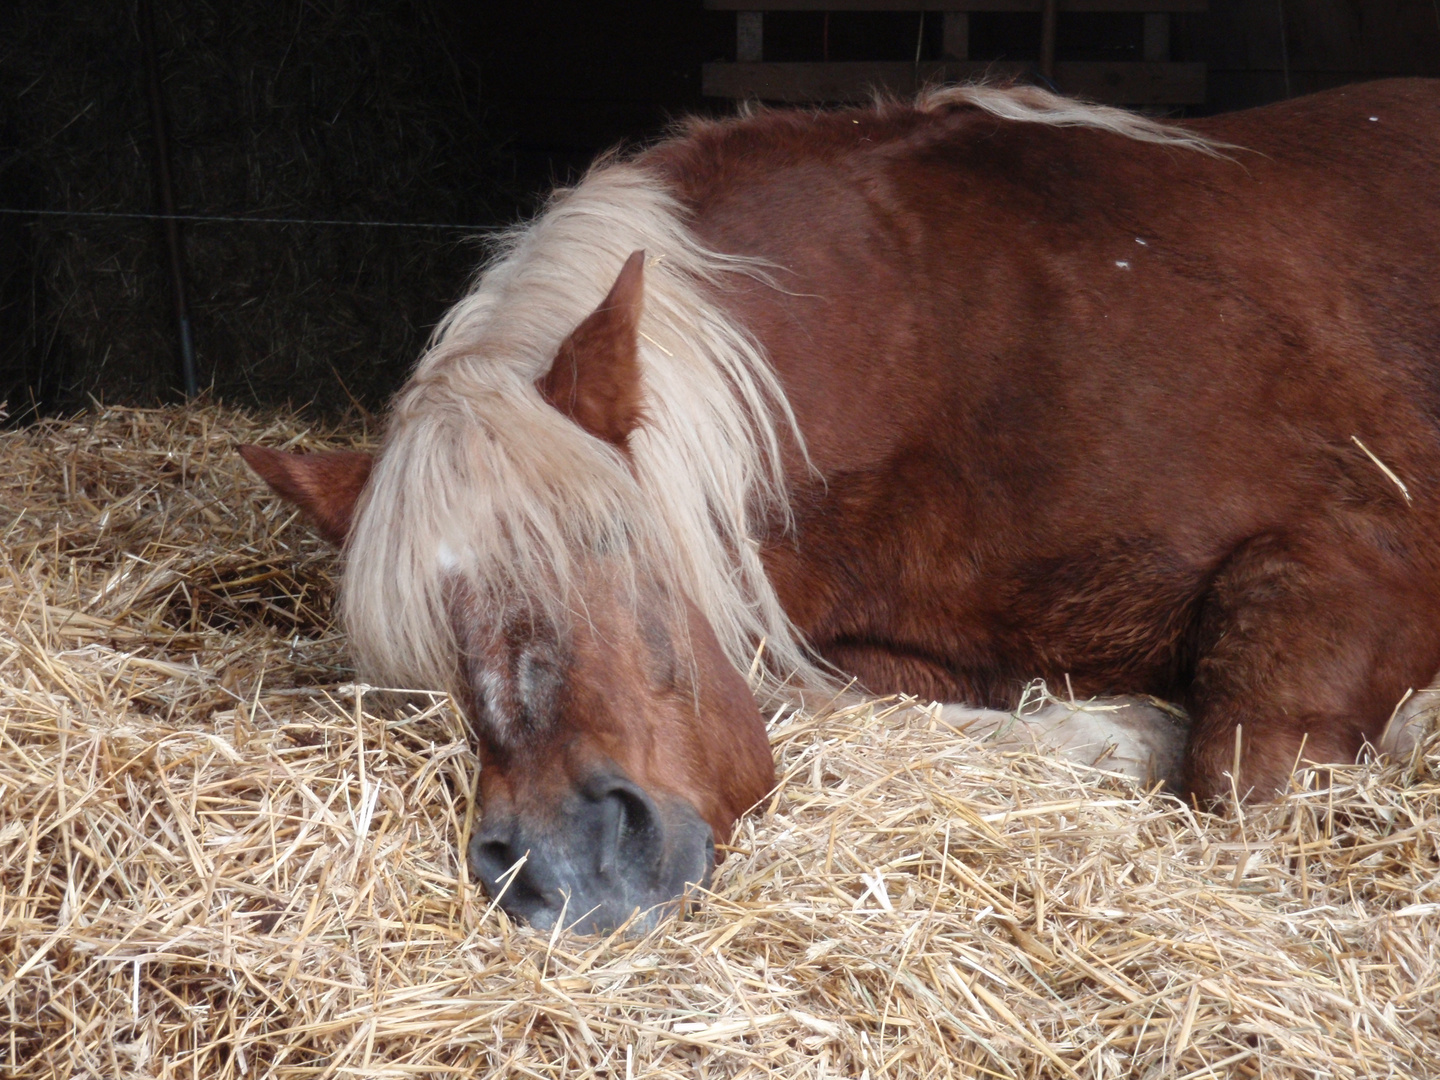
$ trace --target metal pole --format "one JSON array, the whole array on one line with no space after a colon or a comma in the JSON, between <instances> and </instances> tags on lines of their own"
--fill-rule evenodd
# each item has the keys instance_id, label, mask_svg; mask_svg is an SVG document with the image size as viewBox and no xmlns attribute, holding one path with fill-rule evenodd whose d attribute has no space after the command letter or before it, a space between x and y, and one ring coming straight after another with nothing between
<instances>
[{"instance_id":1,"label":"metal pole","mask_svg":"<svg viewBox=\"0 0 1440 1080\"><path fill-rule=\"evenodd\" d=\"M198 386L193 339L185 292L184 262L178 223L174 217L175 211L161 83L155 43L153 15L149 0L137 0L137 19L147 77L149 104L155 151L155 167L167 244L176 321L180 347L180 375L185 396L190 400L198 395Z\"/></svg>"},{"instance_id":2,"label":"metal pole","mask_svg":"<svg viewBox=\"0 0 1440 1080\"><path fill-rule=\"evenodd\" d=\"M1040 62L1040 75L1053 83L1054 75L1054 63L1056 43L1057 14L1058 0L1044 0L1042 11Z\"/></svg>"}]
</instances>

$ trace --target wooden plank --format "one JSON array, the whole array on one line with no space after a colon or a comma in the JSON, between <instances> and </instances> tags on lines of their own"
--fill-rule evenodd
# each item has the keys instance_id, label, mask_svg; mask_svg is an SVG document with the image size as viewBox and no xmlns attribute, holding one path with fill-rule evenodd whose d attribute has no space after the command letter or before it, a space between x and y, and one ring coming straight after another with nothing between
<instances>
[{"instance_id":1,"label":"wooden plank","mask_svg":"<svg viewBox=\"0 0 1440 1080\"><path fill-rule=\"evenodd\" d=\"M908 12L931 11L971 12L1040 12L1044 0L704 0L705 9L729 11L887 11ZM1208 10L1208 0L1058 0L1061 13L1127 13L1204 12Z\"/></svg>"},{"instance_id":2,"label":"wooden plank","mask_svg":"<svg viewBox=\"0 0 1440 1080\"><path fill-rule=\"evenodd\" d=\"M942 57L947 60L965 61L969 59L969 15L962 12L949 11L944 14L942 38Z\"/></svg>"},{"instance_id":3,"label":"wooden plank","mask_svg":"<svg viewBox=\"0 0 1440 1080\"><path fill-rule=\"evenodd\" d=\"M1143 16L1143 36L1142 59L1148 62L1163 62L1170 60L1170 34L1171 28L1170 15L1166 13L1151 13Z\"/></svg>"},{"instance_id":4,"label":"wooden plank","mask_svg":"<svg viewBox=\"0 0 1440 1080\"><path fill-rule=\"evenodd\" d=\"M864 101L876 87L904 94L912 93L928 82L981 77L988 72L997 79L1020 74L1028 64L988 64L977 62L923 62L919 65L902 62L771 62L752 64L706 63L702 68L702 94L709 97L744 98L790 103Z\"/></svg>"},{"instance_id":5,"label":"wooden plank","mask_svg":"<svg viewBox=\"0 0 1440 1080\"><path fill-rule=\"evenodd\" d=\"M763 58L763 11L742 11L737 13L737 39L736 60L743 62L760 62Z\"/></svg>"},{"instance_id":6,"label":"wooden plank","mask_svg":"<svg viewBox=\"0 0 1440 1080\"><path fill-rule=\"evenodd\" d=\"M1206 99L1206 64L1199 62L1056 62L1055 80L1062 92L1109 104L1157 105L1203 104Z\"/></svg>"},{"instance_id":7,"label":"wooden plank","mask_svg":"<svg viewBox=\"0 0 1440 1080\"><path fill-rule=\"evenodd\" d=\"M875 87L906 95L932 83L1023 77L1032 69L1029 63L969 62L823 62L708 63L702 67L702 93L711 97L748 98L780 103L867 101ZM1054 79L1062 91L1107 104L1150 105L1202 104L1205 99L1205 64L1199 63L1056 62Z\"/></svg>"}]
</instances>

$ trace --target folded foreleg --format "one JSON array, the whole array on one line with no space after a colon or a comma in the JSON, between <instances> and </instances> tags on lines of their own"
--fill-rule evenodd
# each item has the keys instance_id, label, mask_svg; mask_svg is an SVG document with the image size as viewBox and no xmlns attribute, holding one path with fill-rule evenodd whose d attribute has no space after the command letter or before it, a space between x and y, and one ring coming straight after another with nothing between
<instances>
[{"instance_id":1,"label":"folded foreleg","mask_svg":"<svg viewBox=\"0 0 1440 1080\"><path fill-rule=\"evenodd\" d=\"M1160 782L1175 785L1181 778L1189 723L1180 709L1147 697L1116 697L1077 701L1054 698L1038 683L1027 691L1018 708L1011 712L977 709L955 704L941 705L941 720L973 737L1002 747L1026 747L1057 754L1069 761L1136 779L1148 785Z\"/></svg>"}]
</instances>

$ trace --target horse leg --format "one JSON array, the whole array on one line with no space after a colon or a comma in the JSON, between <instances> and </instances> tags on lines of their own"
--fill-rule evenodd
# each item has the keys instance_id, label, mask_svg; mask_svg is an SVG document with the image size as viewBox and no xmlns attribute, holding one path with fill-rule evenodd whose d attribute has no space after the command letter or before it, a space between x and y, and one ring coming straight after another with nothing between
<instances>
[{"instance_id":1,"label":"horse leg","mask_svg":"<svg viewBox=\"0 0 1440 1080\"><path fill-rule=\"evenodd\" d=\"M1376 741L1407 688L1427 686L1440 658L1435 613L1440 608L1433 585L1405 563L1424 559L1385 551L1379 543L1356 543L1357 529L1310 540L1263 536L1241 547L1218 572L1197 617L1195 674L1186 704L1192 720L1185 770L1185 790L1204 804L1231 794L1268 799L1287 790L1292 770L1303 760L1324 763L1353 762L1366 740Z\"/></svg>"},{"instance_id":2,"label":"horse leg","mask_svg":"<svg viewBox=\"0 0 1440 1080\"><path fill-rule=\"evenodd\" d=\"M980 708L959 702L988 702L992 705L1014 694L1007 682L999 692L993 680L979 683L923 657L878 646L850 643L827 647L824 655L839 668L854 675L870 693L905 693L923 700L943 702L940 719L949 726L992 745L1051 752L1078 764L1121 774L1146 783L1163 781L1172 786L1180 784L1187 725L1181 710L1145 697L1114 697L1078 701L1058 699L1037 683L1014 710Z\"/></svg>"},{"instance_id":3,"label":"horse leg","mask_svg":"<svg viewBox=\"0 0 1440 1080\"><path fill-rule=\"evenodd\" d=\"M1162 781L1173 786L1180 781L1188 724L1179 709L1150 698L1128 696L1074 701L1061 700L1042 692L1034 702L1024 701L1015 711L981 710L955 704L943 705L940 719L958 730L993 745L1003 747L1021 747L1051 753L1078 764L1126 776L1150 785Z\"/></svg>"},{"instance_id":4,"label":"horse leg","mask_svg":"<svg viewBox=\"0 0 1440 1080\"><path fill-rule=\"evenodd\" d=\"M1440 714L1440 674L1436 675L1426 689L1418 689L1401 701L1374 745L1379 752L1395 760L1408 759L1427 738Z\"/></svg>"}]
</instances>

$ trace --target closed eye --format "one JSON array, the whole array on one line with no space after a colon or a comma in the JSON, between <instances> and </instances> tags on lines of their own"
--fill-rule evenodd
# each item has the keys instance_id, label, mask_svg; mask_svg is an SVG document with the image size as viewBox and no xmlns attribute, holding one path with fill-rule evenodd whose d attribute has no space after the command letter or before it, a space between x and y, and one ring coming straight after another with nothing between
<instances>
[{"instance_id":1,"label":"closed eye","mask_svg":"<svg viewBox=\"0 0 1440 1080\"><path fill-rule=\"evenodd\" d=\"M522 714L528 726L534 728L543 724L557 712L563 675L560 659L553 648L546 646L523 649L517 657L515 668L516 691Z\"/></svg>"}]
</instances>

